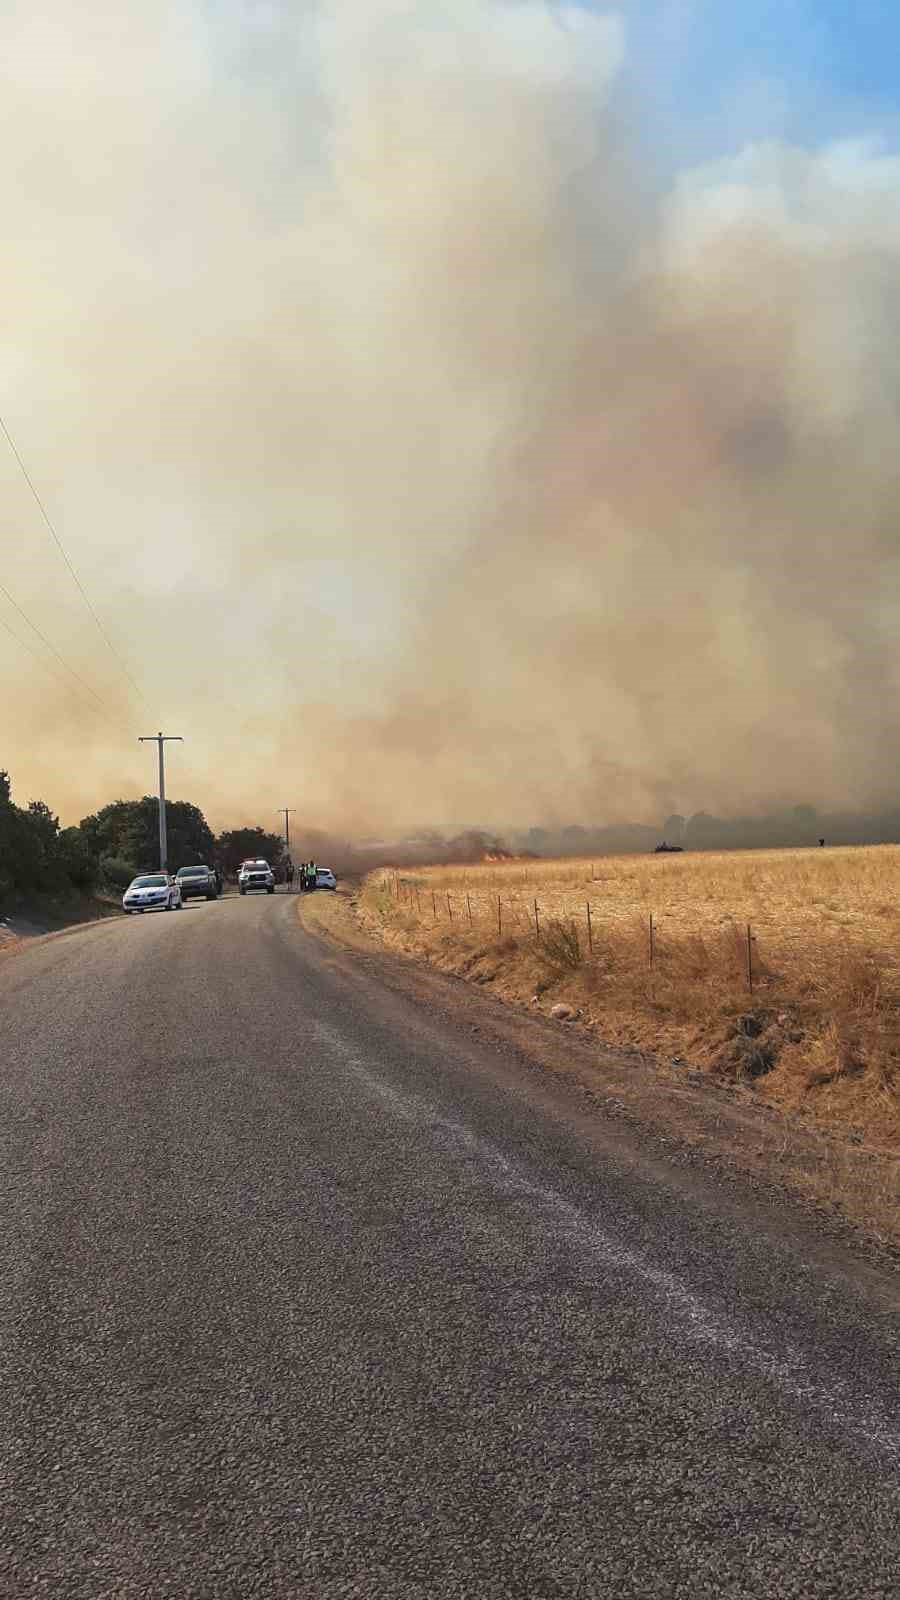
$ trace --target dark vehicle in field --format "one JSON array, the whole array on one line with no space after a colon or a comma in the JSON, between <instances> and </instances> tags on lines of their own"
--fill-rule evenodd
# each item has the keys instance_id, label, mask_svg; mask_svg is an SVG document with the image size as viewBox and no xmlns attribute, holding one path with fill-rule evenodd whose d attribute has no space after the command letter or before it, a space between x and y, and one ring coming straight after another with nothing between
<instances>
[{"instance_id":1,"label":"dark vehicle in field","mask_svg":"<svg viewBox=\"0 0 900 1600\"><path fill-rule=\"evenodd\" d=\"M176 881L180 887L182 902L192 898L203 898L214 901L218 896L219 888L214 870L204 865L181 867L176 874Z\"/></svg>"}]
</instances>

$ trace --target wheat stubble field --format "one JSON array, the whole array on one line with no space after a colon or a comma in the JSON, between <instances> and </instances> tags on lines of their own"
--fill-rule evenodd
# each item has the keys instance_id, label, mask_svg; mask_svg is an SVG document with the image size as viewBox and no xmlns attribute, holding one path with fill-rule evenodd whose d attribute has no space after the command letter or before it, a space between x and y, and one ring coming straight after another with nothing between
<instances>
[{"instance_id":1,"label":"wheat stubble field","mask_svg":"<svg viewBox=\"0 0 900 1600\"><path fill-rule=\"evenodd\" d=\"M900 1238L900 846L559 860L521 860L374 872L365 880L357 903L358 915L386 944L483 985L507 1001L552 1011L562 1005L606 1044L629 1049L729 1082L781 1111L826 1135L833 1150L843 1142L853 1154L854 1186L869 1189L866 1196L841 1195L839 1174L811 1176L807 1186L888 1237Z\"/></svg>"}]
</instances>

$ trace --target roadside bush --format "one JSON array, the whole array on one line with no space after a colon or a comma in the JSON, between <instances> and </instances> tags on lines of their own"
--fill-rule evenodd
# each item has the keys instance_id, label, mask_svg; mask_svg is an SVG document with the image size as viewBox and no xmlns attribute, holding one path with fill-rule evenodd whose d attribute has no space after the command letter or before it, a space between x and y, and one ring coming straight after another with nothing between
<instances>
[{"instance_id":1,"label":"roadside bush","mask_svg":"<svg viewBox=\"0 0 900 1600\"><path fill-rule=\"evenodd\" d=\"M119 857L105 856L100 859L99 868L101 881L109 888L125 890L136 875L138 870L134 864Z\"/></svg>"},{"instance_id":2,"label":"roadside bush","mask_svg":"<svg viewBox=\"0 0 900 1600\"><path fill-rule=\"evenodd\" d=\"M576 970L581 966L583 958L578 927L573 918L554 918L548 920L542 929L540 948L541 959L549 966L555 969Z\"/></svg>"},{"instance_id":3,"label":"roadside bush","mask_svg":"<svg viewBox=\"0 0 900 1600\"><path fill-rule=\"evenodd\" d=\"M92 856L86 840L78 828L70 827L60 833L57 847L60 864L72 886L87 894L95 885L97 876L97 865Z\"/></svg>"}]
</instances>

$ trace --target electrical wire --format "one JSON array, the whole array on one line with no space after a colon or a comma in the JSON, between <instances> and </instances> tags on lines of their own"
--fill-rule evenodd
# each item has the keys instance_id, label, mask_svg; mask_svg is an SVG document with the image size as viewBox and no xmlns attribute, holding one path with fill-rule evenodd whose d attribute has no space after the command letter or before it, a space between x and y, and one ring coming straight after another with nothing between
<instances>
[{"instance_id":1,"label":"electrical wire","mask_svg":"<svg viewBox=\"0 0 900 1600\"><path fill-rule=\"evenodd\" d=\"M4 419L0 415L0 427L29 488L46 526L59 551L89 613L109 650L134 691L148 710L152 709L125 662L110 638L59 536Z\"/></svg>"},{"instance_id":2,"label":"electrical wire","mask_svg":"<svg viewBox=\"0 0 900 1600\"><path fill-rule=\"evenodd\" d=\"M26 650L43 669L60 681L74 699L77 692L63 679L61 674L44 659L26 640L19 637L4 617L0 616L0 625L19 647ZM78 695L75 702L84 710L90 711L92 715L100 717L111 727L119 731L119 725L114 723L101 701L100 708Z\"/></svg>"},{"instance_id":3,"label":"electrical wire","mask_svg":"<svg viewBox=\"0 0 900 1600\"><path fill-rule=\"evenodd\" d=\"M104 713L108 713L110 709L88 682L69 665L61 654L30 618L8 589L0 582L0 592L41 642L58 661L66 673L86 691Z\"/></svg>"}]
</instances>

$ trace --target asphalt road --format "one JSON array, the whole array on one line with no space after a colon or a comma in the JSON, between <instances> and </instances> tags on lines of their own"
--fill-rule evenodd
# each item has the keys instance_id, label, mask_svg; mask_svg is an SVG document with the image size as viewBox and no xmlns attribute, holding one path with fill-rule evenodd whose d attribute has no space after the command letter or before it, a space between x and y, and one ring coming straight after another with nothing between
<instances>
[{"instance_id":1,"label":"asphalt road","mask_svg":"<svg viewBox=\"0 0 900 1600\"><path fill-rule=\"evenodd\" d=\"M281 896L191 903L182 913L116 921L48 941L0 964L0 1588L3 1597L204 1597L508 1597L884 1597L900 1595L900 1321L890 1279L859 1267L794 1217L644 1151L639 1136L590 1113L564 1083L549 1084L477 1020L489 1003L451 989L426 1005L380 962L330 951L296 924L296 900Z\"/></svg>"}]
</instances>

